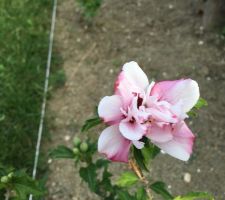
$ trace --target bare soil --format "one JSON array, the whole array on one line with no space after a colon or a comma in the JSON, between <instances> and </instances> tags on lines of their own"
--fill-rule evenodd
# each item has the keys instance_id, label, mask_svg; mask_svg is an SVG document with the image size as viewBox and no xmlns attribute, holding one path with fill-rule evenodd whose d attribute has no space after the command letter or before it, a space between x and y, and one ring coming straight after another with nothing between
<instances>
[{"instance_id":1,"label":"bare soil","mask_svg":"<svg viewBox=\"0 0 225 200\"><path fill-rule=\"evenodd\" d=\"M198 118L189 121L192 130L197 136L192 159L187 163L175 159L167 155L161 155L152 163L151 177L156 180L162 180L169 185L169 190L176 194L183 194L189 191L208 191L214 194L216 200L225 200L225 86L225 42L218 33L205 33L201 26L201 17L194 13L191 5L188 1L166 0L157 1L153 0L105 0L97 15L93 20L93 25L88 25L81 20L75 0L61 1L58 7L56 29L55 48L59 50L63 58L63 65L67 78L65 86L54 93L49 103L49 112L53 119L53 124L51 128L51 141L48 145L49 148L55 147L59 144L71 145L73 136L78 135L85 138L79 131L84 121L93 114L93 110L103 96L112 94L114 81L122 66L126 61L136 60L150 78L157 80L174 79L189 77L198 81L201 91L201 96L207 99L209 106L200 111ZM49 161L50 175L48 183L49 193L48 200L98 200L96 196L89 192L87 186L81 181L72 161ZM91 137L97 138L101 131L101 127L88 132ZM128 166L115 163L112 167L114 171ZM191 176L190 182L184 182L184 174L188 172ZM160 199L157 195L155 199Z\"/></svg>"}]
</instances>

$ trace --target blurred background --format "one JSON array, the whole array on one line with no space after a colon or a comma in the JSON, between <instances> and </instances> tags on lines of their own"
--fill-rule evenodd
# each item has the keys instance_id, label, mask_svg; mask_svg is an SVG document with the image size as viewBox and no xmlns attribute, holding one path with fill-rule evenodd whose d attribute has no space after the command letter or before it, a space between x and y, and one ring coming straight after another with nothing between
<instances>
[{"instance_id":1,"label":"blurred background","mask_svg":"<svg viewBox=\"0 0 225 200\"><path fill-rule=\"evenodd\" d=\"M47 114L38 170L38 177L48 189L47 200L80 200L99 199L95 195L89 193L86 185L79 178L78 171L74 169L73 162L65 161L54 161L48 158L48 150L62 144L70 146L73 136L98 138L102 127L93 129L86 135L81 134L79 130L87 118L93 115L94 108L103 96L112 94L114 81L124 63L132 60L137 61L150 79L161 80L178 79L188 77L198 81L200 86L201 96L208 101L208 106L200 111L197 118L188 121L191 128L196 135L196 139L193 156L190 161L186 163L162 154L152 163L151 176L155 179L160 179L167 183L169 190L176 194L184 193L190 191L208 191L215 195L215 199L221 200L225 199L225 93L225 0L190 0L186 1L176 0L66 0L58 2L50 84L48 96ZM32 172L37 134L39 124L49 40L53 1L43 0L0 0L0 127L0 163L17 169L26 168L28 173ZM117 163L110 169L116 173L119 169L128 167Z\"/></svg>"}]
</instances>

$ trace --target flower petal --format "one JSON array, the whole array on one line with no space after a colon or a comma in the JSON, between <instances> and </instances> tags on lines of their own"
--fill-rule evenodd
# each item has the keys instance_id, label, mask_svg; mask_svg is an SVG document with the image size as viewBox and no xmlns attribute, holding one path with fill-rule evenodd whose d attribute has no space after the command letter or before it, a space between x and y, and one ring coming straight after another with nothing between
<instances>
[{"instance_id":1,"label":"flower petal","mask_svg":"<svg viewBox=\"0 0 225 200\"><path fill-rule=\"evenodd\" d=\"M132 62L127 63L123 66L123 70L122 71L119 75L115 83L114 90L115 90L115 94L120 95L122 98L124 109L126 109L128 105L129 106L132 101L132 99L133 97L138 95L139 94L144 94L145 90L148 86L149 84L148 79L144 72L141 69L136 62L132 61Z\"/></svg>"},{"instance_id":2,"label":"flower petal","mask_svg":"<svg viewBox=\"0 0 225 200\"><path fill-rule=\"evenodd\" d=\"M189 129L185 123L182 123L181 127L177 128L174 129L173 134L173 138L171 141L163 143L156 142L152 142L160 148L165 152L172 156L181 160L186 161L189 159L192 152L192 150L194 139L195 138L193 134L190 129Z\"/></svg>"},{"instance_id":3,"label":"flower petal","mask_svg":"<svg viewBox=\"0 0 225 200\"><path fill-rule=\"evenodd\" d=\"M113 124L117 123L123 118L123 114L122 114L120 109L122 106L122 102L120 96L116 95L112 95L114 96L107 96L102 99L99 104L98 109L98 113L101 118L103 118L104 122L105 122L112 125Z\"/></svg>"},{"instance_id":4,"label":"flower petal","mask_svg":"<svg viewBox=\"0 0 225 200\"><path fill-rule=\"evenodd\" d=\"M119 126L119 129L122 135L129 140L137 140L141 139L146 132L146 129L144 125L139 124L135 122L125 121L126 120L122 121L121 122Z\"/></svg>"},{"instance_id":5,"label":"flower petal","mask_svg":"<svg viewBox=\"0 0 225 200\"><path fill-rule=\"evenodd\" d=\"M131 82L135 85L144 90L148 87L149 83L148 79L146 75L139 66L136 62L132 61L131 62L125 63L123 67L123 71L125 72L126 76L129 80Z\"/></svg>"},{"instance_id":6,"label":"flower petal","mask_svg":"<svg viewBox=\"0 0 225 200\"><path fill-rule=\"evenodd\" d=\"M98 151L101 153L106 155L108 159L113 160L111 161L128 162L128 156L131 143L131 142L125 139L120 133L118 125L114 125L105 129L101 134L98 141Z\"/></svg>"},{"instance_id":7,"label":"flower petal","mask_svg":"<svg viewBox=\"0 0 225 200\"><path fill-rule=\"evenodd\" d=\"M144 142L140 141L138 141L134 140L133 142L132 140L133 145L138 149L142 149L144 146Z\"/></svg>"},{"instance_id":8,"label":"flower petal","mask_svg":"<svg viewBox=\"0 0 225 200\"><path fill-rule=\"evenodd\" d=\"M184 112L188 112L197 102L199 98L200 94L199 93L199 88L197 82L191 79L183 79L181 80L170 81L166 81L160 82L155 84L153 88L152 87L151 95L155 95L161 100L165 100L174 105L175 104L179 102L182 102L182 107Z\"/></svg>"},{"instance_id":9,"label":"flower petal","mask_svg":"<svg viewBox=\"0 0 225 200\"><path fill-rule=\"evenodd\" d=\"M148 132L146 136L147 137L154 143L154 142L163 143L167 142L173 139L173 135L172 135L170 126L166 126L166 125L162 127L161 127L154 125L150 127Z\"/></svg>"}]
</instances>

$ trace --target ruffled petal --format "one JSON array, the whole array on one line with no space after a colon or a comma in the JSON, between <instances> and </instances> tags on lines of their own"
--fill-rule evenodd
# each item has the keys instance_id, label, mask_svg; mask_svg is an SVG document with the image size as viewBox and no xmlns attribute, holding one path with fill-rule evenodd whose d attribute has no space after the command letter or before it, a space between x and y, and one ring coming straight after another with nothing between
<instances>
[{"instance_id":1,"label":"ruffled petal","mask_svg":"<svg viewBox=\"0 0 225 200\"><path fill-rule=\"evenodd\" d=\"M151 91L151 95L157 96L159 100L165 100L174 105L174 104L182 102L182 106L183 112L187 112L196 104L198 100L200 95L199 92L199 88L197 82L191 79L181 79L183 80L167 81L163 81L155 84Z\"/></svg>"},{"instance_id":2,"label":"ruffled petal","mask_svg":"<svg viewBox=\"0 0 225 200\"><path fill-rule=\"evenodd\" d=\"M123 70L126 75L126 76L133 85L135 85L140 88L144 90L148 87L149 83L148 79L146 75L139 66L136 62L132 61L127 63L123 66Z\"/></svg>"},{"instance_id":3,"label":"ruffled petal","mask_svg":"<svg viewBox=\"0 0 225 200\"><path fill-rule=\"evenodd\" d=\"M173 139L171 141L163 143L157 142L152 142L160 148L165 152L174 157L181 160L186 161L189 159L192 152L192 151L194 140L195 137L191 131L184 122L180 125L182 126L178 125L180 127L175 127L173 131L172 130L173 135Z\"/></svg>"},{"instance_id":4,"label":"ruffled petal","mask_svg":"<svg viewBox=\"0 0 225 200\"><path fill-rule=\"evenodd\" d=\"M122 71L119 75L115 83L114 90L115 90L115 94L121 96L122 98L123 104L125 109L131 104L132 100L133 97L139 95L137 94L141 94L143 95L149 84L147 76L145 74L136 62L132 61L132 62L127 63L123 66L123 70Z\"/></svg>"},{"instance_id":5,"label":"ruffled petal","mask_svg":"<svg viewBox=\"0 0 225 200\"><path fill-rule=\"evenodd\" d=\"M118 125L114 125L105 129L101 134L98 141L98 151L101 153L106 155L109 160L121 162L128 162L128 156L131 143L131 142L123 137L120 132L119 129Z\"/></svg>"},{"instance_id":6,"label":"ruffled petal","mask_svg":"<svg viewBox=\"0 0 225 200\"><path fill-rule=\"evenodd\" d=\"M114 96L107 96L102 99L99 104L98 109L98 113L100 117L101 118L107 123L112 125L113 124L117 123L122 120L123 116L123 115L121 112L122 102L120 96L116 95L112 95Z\"/></svg>"},{"instance_id":7,"label":"ruffled petal","mask_svg":"<svg viewBox=\"0 0 225 200\"><path fill-rule=\"evenodd\" d=\"M154 143L154 142L163 143L167 142L173 139L173 136L171 132L171 128L168 126L159 127L159 126L154 125L150 127L148 132L146 136L147 137Z\"/></svg>"},{"instance_id":8,"label":"ruffled petal","mask_svg":"<svg viewBox=\"0 0 225 200\"><path fill-rule=\"evenodd\" d=\"M135 122L125 121L126 120L122 121L121 122L119 126L119 129L122 135L129 140L138 140L142 138L146 133L146 127L143 125L139 124Z\"/></svg>"}]
</instances>

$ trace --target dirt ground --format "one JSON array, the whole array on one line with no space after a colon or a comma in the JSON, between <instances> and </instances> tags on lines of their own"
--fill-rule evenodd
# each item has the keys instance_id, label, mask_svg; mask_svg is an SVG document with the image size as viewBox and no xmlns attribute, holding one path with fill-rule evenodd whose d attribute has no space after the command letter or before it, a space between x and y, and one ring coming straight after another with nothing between
<instances>
[{"instance_id":1,"label":"dirt ground","mask_svg":"<svg viewBox=\"0 0 225 200\"><path fill-rule=\"evenodd\" d=\"M93 109L103 96L112 94L114 81L123 64L128 61L136 60L150 78L157 80L174 79L189 77L198 81L201 91L201 96L207 99L209 106L200 111L198 118L189 121L191 128L197 137L195 145L193 158L187 163L182 162L167 155L160 155L154 162L152 166L151 175L155 180L162 180L169 185L169 190L176 194L183 194L189 191L208 191L214 194L216 200L225 200L225 92L225 41L222 41L219 35L215 33L205 33L201 26L201 17L194 14L189 1L165 0L158 1L154 0L105 0L94 20L93 26L88 26L80 20L79 13L74 0L67 0L59 3L57 16L55 46L63 57L63 65L67 78L66 85L54 93L49 103L49 112L53 119L50 148L55 147L59 144L71 145L73 136L78 135L86 137L78 133L84 121L93 114ZM49 160L50 174L48 183L49 193L48 200L98 200L96 196L89 192L85 184L81 182L77 171L71 161L53 161ZM100 134L101 128L91 130L89 134L96 138ZM183 176L187 173L191 175L191 182L185 182ZM125 164L114 164L113 169L126 168ZM157 195L156 200L160 199Z\"/></svg>"}]
</instances>

